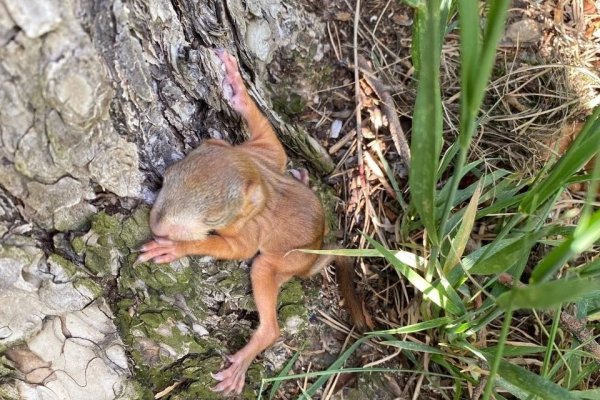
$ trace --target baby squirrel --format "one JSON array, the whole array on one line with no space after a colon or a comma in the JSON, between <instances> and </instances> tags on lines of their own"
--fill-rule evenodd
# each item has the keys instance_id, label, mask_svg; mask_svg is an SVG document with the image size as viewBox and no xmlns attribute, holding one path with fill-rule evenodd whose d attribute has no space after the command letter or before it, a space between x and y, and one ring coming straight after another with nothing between
<instances>
[{"instance_id":1,"label":"baby squirrel","mask_svg":"<svg viewBox=\"0 0 600 400\"><path fill-rule=\"evenodd\" d=\"M295 276L306 277L313 275L335 258L295 251L297 249L322 249L326 228L323 208L316 195L307 185L307 176L305 171L294 171L295 179L284 174L287 160L286 154L271 125L248 94L234 57L222 50L215 50L225 69L223 92L230 105L244 119L250 133L250 139L240 145L234 146L222 140L208 139L182 160L170 166L165 172L163 186L150 213L150 225L154 239L142 247L137 262L153 261L159 263L167 263L188 255L206 255L221 259L253 259L250 273L253 293L259 317L259 325L248 343L236 353L228 358L230 366L212 376L219 382L214 390L227 394L232 392L241 393L245 383L245 373L256 356L276 341L280 334L276 312L278 292L282 284ZM337 257L336 262L336 273L342 295L358 329L366 328L366 320L353 286L353 264L343 257Z\"/></svg>"}]
</instances>

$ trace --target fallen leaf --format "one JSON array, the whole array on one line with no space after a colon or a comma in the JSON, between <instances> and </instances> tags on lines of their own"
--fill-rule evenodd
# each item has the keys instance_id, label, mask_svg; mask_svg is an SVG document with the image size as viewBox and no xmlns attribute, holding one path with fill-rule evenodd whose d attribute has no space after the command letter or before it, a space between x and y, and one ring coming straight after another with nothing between
<instances>
[{"instance_id":1,"label":"fallen leaf","mask_svg":"<svg viewBox=\"0 0 600 400\"><path fill-rule=\"evenodd\" d=\"M339 21L347 22L352 20L352 14L348 12L337 12L335 15L335 19Z\"/></svg>"}]
</instances>

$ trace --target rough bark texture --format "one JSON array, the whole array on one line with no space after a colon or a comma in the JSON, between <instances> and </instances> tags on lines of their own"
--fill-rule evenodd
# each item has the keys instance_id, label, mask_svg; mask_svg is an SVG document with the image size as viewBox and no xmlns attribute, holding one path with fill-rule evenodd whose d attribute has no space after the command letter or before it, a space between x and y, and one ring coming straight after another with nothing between
<instances>
[{"instance_id":1,"label":"rough bark texture","mask_svg":"<svg viewBox=\"0 0 600 400\"><path fill-rule=\"evenodd\" d=\"M174 399L215 397L208 389L213 383L208 374L221 366L222 354L237 350L250 331L252 321L238 320L239 312L253 313L246 270L235 265L231 269L202 260L183 260L167 266L144 265L133 269L134 249L148 237L147 214L165 167L181 157L209 136L241 141L239 120L222 100L220 64L209 48L226 47L239 58L254 97L273 122L287 147L323 171L330 170L332 162L310 136L285 123L270 108L262 84L274 53L316 54L322 28L313 16L280 1L254 0L172 0L0 0L0 398L47 399L149 399L159 392ZM303 317L298 283L292 283L282 293L280 316L289 331L294 331ZM244 395L253 398L262 366L258 364L251 373L251 383ZM272 367L279 368L284 358L273 352L266 356Z\"/></svg>"}]
</instances>

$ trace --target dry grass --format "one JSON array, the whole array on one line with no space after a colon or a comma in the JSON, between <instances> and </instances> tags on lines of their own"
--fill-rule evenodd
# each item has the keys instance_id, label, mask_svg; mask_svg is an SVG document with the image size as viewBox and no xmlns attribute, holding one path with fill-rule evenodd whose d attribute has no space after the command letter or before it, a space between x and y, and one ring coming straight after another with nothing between
<instances>
[{"instance_id":1,"label":"dry grass","mask_svg":"<svg viewBox=\"0 0 600 400\"><path fill-rule=\"evenodd\" d=\"M411 224L406 219L407 187L407 165L391 135L390 117L385 114L381 88L375 88L368 78L376 78L393 98L400 130L410 135L411 117L416 95L416 87L410 54L413 13L409 8L391 0L373 0L358 2L345 0L322 11L332 55L337 63L329 85L313 93L321 99L302 118L306 127L323 141L338 165L328 179L342 200L338 204L339 226L338 237L346 247L366 248L364 232L388 248L397 249L399 244L425 255L423 231L401 230ZM503 42L484 103L471 155L471 159L485 159L486 169L502 167L532 175L556 151L566 126L587 116L592 108L600 104L600 77L597 70L600 63L600 36L590 32L590 25L597 22L596 16L587 16L562 2L562 18L556 4L530 5L517 3L510 13L508 24L527 17L538 21L541 31L539 39L534 43ZM394 270L371 259L361 259L359 288L366 296L366 306L378 328L389 329L428 320L432 316L424 315L419 296ZM460 90L458 37L452 32L446 36L442 57L442 91L446 148L457 135ZM399 381L389 382L388 389L400 398L452 398L451 380L438 379L438 390L422 392L423 372L429 369L428 354L421 359L422 371L414 374L403 374ZM551 325L547 314L515 315L510 338L511 343L543 346L547 335L543 327ZM404 365L406 361L398 351L383 347L370 347L360 353L361 365ZM494 238L494 223L492 219L472 234L471 250ZM336 330L357 337L334 313L322 313L321 320ZM480 341L494 342L501 327L493 322L478 335ZM419 333L407 336L403 339L423 344L438 343L438 338ZM542 358L524 357L516 362L538 371ZM341 120L342 128L338 138L330 138L330 127L335 119ZM372 70L367 72L356 63L355 54L364 56L371 64ZM481 388L468 383L469 397L476 399ZM335 384L332 380L325 393L332 394ZM459 369L466 368L456 359L451 362Z\"/></svg>"}]
</instances>

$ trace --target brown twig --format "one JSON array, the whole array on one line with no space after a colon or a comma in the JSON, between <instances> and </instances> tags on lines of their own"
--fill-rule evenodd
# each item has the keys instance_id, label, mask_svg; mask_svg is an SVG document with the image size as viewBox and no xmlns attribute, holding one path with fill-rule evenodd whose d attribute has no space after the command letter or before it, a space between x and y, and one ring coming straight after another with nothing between
<instances>
[{"instance_id":1,"label":"brown twig","mask_svg":"<svg viewBox=\"0 0 600 400\"><path fill-rule=\"evenodd\" d=\"M600 363L600 346L595 339L593 334L586 326L587 319L577 319L575 316L563 311L560 316L560 320L564 327L583 344L583 347L595 357L596 363Z\"/></svg>"},{"instance_id":2,"label":"brown twig","mask_svg":"<svg viewBox=\"0 0 600 400\"><path fill-rule=\"evenodd\" d=\"M487 383L487 377L481 377L476 387L474 388L473 393L471 397L471 400L479 400L483 393L485 386Z\"/></svg>"},{"instance_id":3,"label":"brown twig","mask_svg":"<svg viewBox=\"0 0 600 400\"><path fill-rule=\"evenodd\" d=\"M355 86L356 110L356 120L357 146L357 150L359 169L360 181L363 191L366 187L366 180L364 166L363 154L362 120L361 115L362 103L360 85L360 75L358 65L358 29L360 18L360 0L356 0L354 20L353 43L354 62L355 64L354 70Z\"/></svg>"},{"instance_id":4,"label":"brown twig","mask_svg":"<svg viewBox=\"0 0 600 400\"><path fill-rule=\"evenodd\" d=\"M398 117L393 99L385 85L376 77L368 61L361 55L357 60L359 69L363 72L365 78L368 83L373 89L381 101L381 108L388 120L390 133L397 152L403 159L407 167L410 168L410 159L411 161L410 149Z\"/></svg>"}]
</instances>

